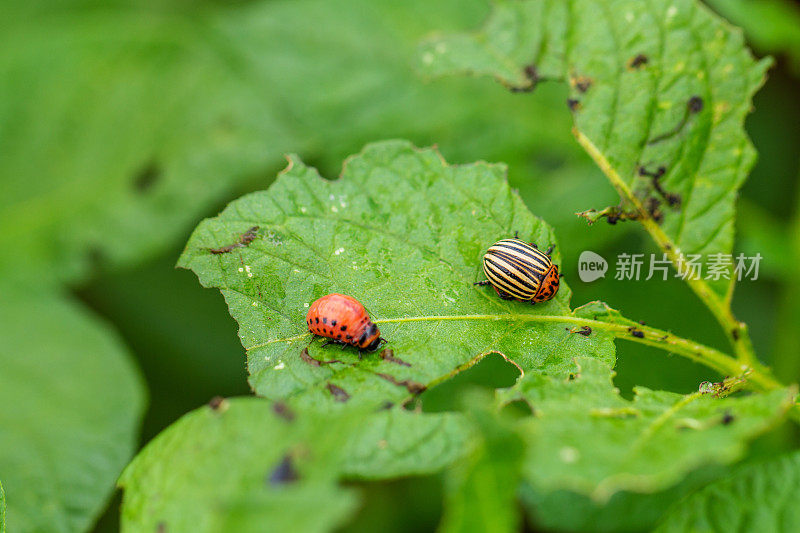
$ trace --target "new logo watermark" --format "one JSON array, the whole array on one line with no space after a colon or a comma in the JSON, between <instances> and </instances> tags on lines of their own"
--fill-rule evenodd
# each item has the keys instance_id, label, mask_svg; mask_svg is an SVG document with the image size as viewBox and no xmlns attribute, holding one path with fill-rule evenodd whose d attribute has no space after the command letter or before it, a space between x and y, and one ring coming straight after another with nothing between
<instances>
[{"instance_id":1,"label":"new logo watermark","mask_svg":"<svg viewBox=\"0 0 800 533\"><path fill-rule=\"evenodd\" d=\"M578 270L579 278L584 282L592 282L604 276L608 269L608 263L603 257L596 253L588 250L581 253L579 259L579 266Z\"/></svg>"},{"instance_id":2,"label":"new logo watermark","mask_svg":"<svg viewBox=\"0 0 800 533\"><path fill-rule=\"evenodd\" d=\"M745 279L758 280L760 263L763 257L758 253L752 256L716 253L704 257L698 254L681 255L677 266L664 253L660 257L655 254L633 254L621 253L616 258L614 280L649 280L655 277L666 281L670 274L670 269L674 270L673 276L677 278L696 280L740 280ZM608 262L598 254L588 250L582 252L579 257L578 273L581 281L589 283L603 277L609 269Z\"/></svg>"}]
</instances>

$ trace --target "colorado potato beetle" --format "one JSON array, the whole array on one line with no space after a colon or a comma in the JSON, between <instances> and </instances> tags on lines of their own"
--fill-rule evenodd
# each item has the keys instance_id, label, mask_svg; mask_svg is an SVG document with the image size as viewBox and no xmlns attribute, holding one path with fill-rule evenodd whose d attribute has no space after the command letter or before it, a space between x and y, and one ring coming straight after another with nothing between
<instances>
[{"instance_id":1,"label":"colorado potato beetle","mask_svg":"<svg viewBox=\"0 0 800 533\"><path fill-rule=\"evenodd\" d=\"M554 245L543 252L534 245L515 238L499 240L488 249L483 258L483 271L488 279L475 284L484 285L491 284L499 296L505 300L531 301L531 303L544 302L554 297L558 290L560 281L558 266L552 264L551 256Z\"/></svg>"},{"instance_id":2,"label":"colorado potato beetle","mask_svg":"<svg viewBox=\"0 0 800 533\"><path fill-rule=\"evenodd\" d=\"M357 300L349 296L333 293L322 297L312 303L307 314L307 323L309 331L313 334L331 339L331 342L354 346L362 350L374 351L385 340L380 337L379 329L371 320L363 305Z\"/></svg>"}]
</instances>

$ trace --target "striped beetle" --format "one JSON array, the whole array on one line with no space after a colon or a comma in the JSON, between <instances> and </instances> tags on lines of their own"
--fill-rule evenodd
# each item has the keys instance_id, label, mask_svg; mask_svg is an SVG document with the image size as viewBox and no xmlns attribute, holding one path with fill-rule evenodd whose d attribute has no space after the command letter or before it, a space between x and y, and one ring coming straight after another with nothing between
<instances>
[{"instance_id":1,"label":"striped beetle","mask_svg":"<svg viewBox=\"0 0 800 533\"><path fill-rule=\"evenodd\" d=\"M491 284L499 296L505 300L531 301L531 303L544 302L554 297L558 290L560 281L558 266L553 264L550 257L554 246L550 246L544 253L533 243L527 243L516 238L499 240L488 249L483 258L483 270L488 279L474 284L481 286Z\"/></svg>"}]
</instances>

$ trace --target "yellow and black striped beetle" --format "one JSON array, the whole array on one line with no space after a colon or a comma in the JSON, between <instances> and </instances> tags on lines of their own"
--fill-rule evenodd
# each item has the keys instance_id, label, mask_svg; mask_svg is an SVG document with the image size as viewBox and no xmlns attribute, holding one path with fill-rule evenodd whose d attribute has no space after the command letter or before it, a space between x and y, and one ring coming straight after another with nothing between
<instances>
[{"instance_id":1,"label":"yellow and black striped beetle","mask_svg":"<svg viewBox=\"0 0 800 533\"><path fill-rule=\"evenodd\" d=\"M554 246L550 246L544 253L534 244L525 242L516 238L499 240L488 249L483 258L483 271L488 279L474 284L477 285L491 285L502 299L509 300L529 301L533 304L549 300L554 297L558 290L560 282L558 266L553 264L550 256Z\"/></svg>"}]
</instances>

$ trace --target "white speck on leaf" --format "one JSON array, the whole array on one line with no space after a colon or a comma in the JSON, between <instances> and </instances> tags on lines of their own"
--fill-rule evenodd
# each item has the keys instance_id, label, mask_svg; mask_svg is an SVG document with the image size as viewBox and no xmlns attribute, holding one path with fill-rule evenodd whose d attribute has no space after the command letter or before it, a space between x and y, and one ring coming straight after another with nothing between
<instances>
[{"instance_id":1,"label":"white speck on leaf","mask_svg":"<svg viewBox=\"0 0 800 533\"><path fill-rule=\"evenodd\" d=\"M336 255L340 255L343 251L344 253L344 248L342 247L339 248L334 251L335 256Z\"/></svg>"},{"instance_id":2,"label":"white speck on leaf","mask_svg":"<svg viewBox=\"0 0 800 533\"><path fill-rule=\"evenodd\" d=\"M275 370L281 370L285 368L285 365L283 361L279 361L274 367Z\"/></svg>"},{"instance_id":3,"label":"white speck on leaf","mask_svg":"<svg viewBox=\"0 0 800 533\"><path fill-rule=\"evenodd\" d=\"M569 446L565 446L559 450L559 457L562 462L569 464L575 463L580 457L580 452L576 448Z\"/></svg>"},{"instance_id":4,"label":"white speck on leaf","mask_svg":"<svg viewBox=\"0 0 800 533\"><path fill-rule=\"evenodd\" d=\"M436 44L435 51L440 54L444 54L447 50L447 46L445 43L441 42Z\"/></svg>"},{"instance_id":5,"label":"white speck on leaf","mask_svg":"<svg viewBox=\"0 0 800 533\"><path fill-rule=\"evenodd\" d=\"M430 65L434 60L434 56L431 52L427 52L423 54L422 59L423 63Z\"/></svg>"},{"instance_id":6,"label":"white speck on leaf","mask_svg":"<svg viewBox=\"0 0 800 533\"><path fill-rule=\"evenodd\" d=\"M677 13L677 7L673 5L668 8L666 12L666 17L669 19L674 17Z\"/></svg>"}]
</instances>

